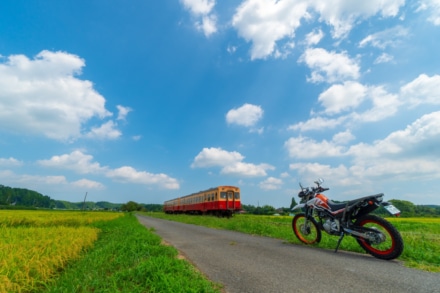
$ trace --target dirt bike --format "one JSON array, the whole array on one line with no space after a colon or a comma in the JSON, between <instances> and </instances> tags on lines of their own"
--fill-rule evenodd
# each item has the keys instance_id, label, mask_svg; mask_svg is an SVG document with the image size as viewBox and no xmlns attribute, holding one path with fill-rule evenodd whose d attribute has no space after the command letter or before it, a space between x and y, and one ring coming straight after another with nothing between
<instances>
[{"instance_id":1,"label":"dirt bike","mask_svg":"<svg viewBox=\"0 0 440 293\"><path fill-rule=\"evenodd\" d=\"M355 238L360 246L368 253L377 258L387 260L395 259L400 256L403 251L404 245L402 237L396 228L390 223L384 219L370 213L382 205L390 214L400 216L400 211L390 203L383 201L383 193L372 195L341 203L336 203L326 197L322 192L330 189L324 188L320 185L324 182L321 178L315 182L317 187L304 187L300 184L301 190L298 195L301 200L299 204L293 207L292 211L299 210L304 211L295 215L292 221L293 232L300 241L306 244L320 243L322 230L331 235L340 236L335 251L337 252L341 242L345 235L349 235Z\"/></svg>"}]
</instances>

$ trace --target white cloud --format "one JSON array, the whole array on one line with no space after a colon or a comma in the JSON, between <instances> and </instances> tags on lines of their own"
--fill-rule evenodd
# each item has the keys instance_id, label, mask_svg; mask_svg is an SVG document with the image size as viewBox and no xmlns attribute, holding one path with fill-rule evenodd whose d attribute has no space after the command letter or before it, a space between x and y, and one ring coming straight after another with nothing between
<instances>
[{"instance_id":1,"label":"white cloud","mask_svg":"<svg viewBox=\"0 0 440 293\"><path fill-rule=\"evenodd\" d=\"M300 137L292 137L286 141L284 145L288 152L291 158L297 158L306 159L322 157L336 157L344 155L344 147L335 143L331 141L330 142L325 140L318 142L310 138Z\"/></svg>"},{"instance_id":2,"label":"white cloud","mask_svg":"<svg viewBox=\"0 0 440 293\"><path fill-rule=\"evenodd\" d=\"M314 117L310 119L305 122L300 122L295 124L288 127L288 130L294 130L305 131L318 130L331 129L336 127L342 124L346 119L346 117L342 117L335 119L330 119L319 116L318 117Z\"/></svg>"},{"instance_id":3,"label":"white cloud","mask_svg":"<svg viewBox=\"0 0 440 293\"><path fill-rule=\"evenodd\" d=\"M125 107L117 104L118 114L117 120L126 120L126 116L129 115L127 114L133 110L129 107Z\"/></svg>"},{"instance_id":4,"label":"white cloud","mask_svg":"<svg viewBox=\"0 0 440 293\"><path fill-rule=\"evenodd\" d=\"M400 159L418 156L422 159L423 157L427 158L431 157L438 158L440 154L440 149L437 144L440 140L440 112L433 112L423 116L415 121L404 129L392 133L382 140L378 140L371 145L359 144L351 147L348 153L357 158L376 158L381 157L386 158L391 155L396 156Z\"/></svg>"},{"instance_id":5,"label":"white cloud","mask_svg":"<svg viewBox=\"0 0 440 293\"><path fill-rule=\"evenodd\" d=\"M105 99L93 89L93 84L89 81L77 78L85 64L84 60L75 55L63 52L41 51L32 61L23 55L12 55L8 57L6 62L0 64L0 130L20 134L40 135L57 140L71 140L82 136L81 131L84 127L86 122L95 117L102 119L113 114L105 109Z\"/></svg>"},{"instance_id":6,"label":"white cloud","mask_svg":"<svg viewBox=\"0 0 440 293\"><path fill-rule=\"evenodd\" d=\"M214 7L216 2L215 0L181 0L182 3L186 9L190 10L191 13L198 15L205 15L210 13Z\"/></svg>"},{"instance_id":7,"label":"white cloud","mask_svg":"<svg viewBox=\"0 0 440 293\"><path fill-rule=\"evenodd\" d=\"M273 177L268 177L268 178L261 182L260 183L259 185L261 189L266 190L276 190L280 189L283 183L284 182L280 179Z\"/></svg>"},{"instance_id":8,"label":"white cloud","mask_svg":"<svg viewBox=\"0 0 440 293\"><path fill-rule=\"evenodd\" d=\"M333 142L338 145L342 145L347 143L355 139L355 137L351 132L350 130L346 130L346 131L335 134L332 139Z\"/></svg>"},{"instance_id":9,"label":"white cloud","mask_svg":"<svg viewBox=\"0 0 440 293\"><path fill-rule=\"evenodd\" d=\"M388 47L396 47L400 44L402 39L408 37L409 33L409 30L401 26L397 26L392 28L375 33L367 36L359 43L359 47L364 47L370 45L377 48L384 49Z\"/></svg>"},{"instance_id":10,"label":"white cloud","mask_svg":"<svg viewBox=\"0 0 440 293\"><path fill-rule=\"evenodd\" d=\"M241 176L254 177L259 177L266 176L267 174L266 170L272 170L276 169L272 166L268 164L255 164L240 162L236 162L235 164L224 166L221 171L222 174Z\"/></svg>"},{"instance_id":11,"label":"white cloud","mask_svg":"<svg viewBox=\"0 0 440 293\"><path fill-rule=\"evenodd\" d=\"M318 178L324 176L327 178L332 178L332 182L338 182L338 184L346 186L356 184L356 181L348 168L343 165L340 165L336 167L332 167L331 165L326 165L318 163L296 163L288 165L291 170L297 171L300 177L302 182L308 185L310 182L314 182Z\"/></svg>"},{"instance_id":12,"label":"white cloud","mask_svg":"<svg viewBox=\"0 0 440 293\"><path fill-rule=\"evenodd\" d=\"M324 106L326 114L337 114L343 111L351 110L359 106L364 100L366 96L367 89L361 84L357 82L348 81L343 84L339 84L333 85L327 90L320 94L318 101Z\"/></svg>"},{"instance_id":13,"label":"white cloud","mask_svg":"<svg viewBox=\"0 0 440 293\"><path fill-rule=\"evenodd\" d=\"M77 150L69 154L65 154L60 156L54 156L48 160L41 160L37 162L42 166L70 170L80 174L91 174L102 175L115 180L126 183L132 183L150 185L158 185L161 187L168 189L179 189L179 184L177 180L165 174L154 174L143 171L138 171L131 167L127 166L119 167L121 168L112 169L107 166L102 166L98 163L93 161L93 156L85 154L81 151ZM83 180L76 184L77 185L81 183L87 183L84 178ZM92 185L95 183L89 183Z\"/></svg>"},{"instance_id":14,"label":"white cloud","mask_svg":"<svg viewBox=\"0 0 440 293\"><path fill-rule=\"evenodd\" d=\"M34 188L38 185L50 185L69 184L64 176L42 176L36 175L16 174L9 170L0 170L0 176L3 182L8 182L8 184L13 185L15 184L23 188L29 187L33 186Z\"/></svg>"},{"instance_id":15,"label":"white cloud","mask_svg":"<svg viewBox=\"0 0 440 293\"><path fill-rule=\"evenodd\" d=\"M238 108L230 110L226 115L226 120L228 124L235 124L248 127L253 126L263 117L264 110L260 106L249 104L245 104Z\"/></svg>"},{"instance_id":16,"label":"white cloud","mask_svg":"<svg viewBox=\"0 0 440 293\"><path fill-rule=\"evenodd\" d=\"M399 99L398 95L388 93L384 88L379 86L373 87L368 87L367 95L368 101L372 103L370 109L360 113L352 113L350 116L351 120L359 122L375 122L380 121L388 117L394 116L397 112L399 107L403 104Z\"/></svg>"},{"instance_id":17,"label":"white cloud","mask_svg":"<svg viewBox=\"0 0 440 293\"><path fill-rule=\"evenodd\" d=\"M440 0L420 0L418 9L415 11L420 11L427 10L429 14L428 21L432 22L434 25L439 26L440 24Z\"/></svg>"},{"instance_id":18,"label":"white cloud","mask_svg":"<svg viewBox=\"0 0 440 293\"><path fill-rule=\"evenodd\" d=\"M239 35L247 41L252 42L251 55L251 60L264 58L277 51L276 46L276 42L285 38L293 38L295 31L300 25L301 19L308 16L307 9L307 2L303 1L282 0L280 1L254 0L248 0L243 2L237 9L232 21L233 27L237 29Z\"/></svg>"},{"instance_id":19,"label":"white cloud","mask_svg":"<svg viewBox=\"0 0 440 293\"><path fill-rule=\"evenodd\" d=\"M220 148L203 148L203 150L195 157L194 161L191 166L193 168L197 167L201 168L217 166L225 166L229 165L234 164L243 160L244 156L237 152L229 152L224 150Z\"/></svg>"},{"instance_id":20,"label":"white cloud","mask_svg":"<svg viewBox=\"0 0 440 293\"><path fill-rule=\"evenodd\" d=\"M41 189L45 189L50 188L54 186L62 186L63 189L68 188L83 188L96 190L100 190L105 189L104 185L98 182L86 179L81 179L76 181L70 182L65 178L67 177L61 175L53 176L27 175L29 174L16 174L10 171L6 170L4 171L0 171L0 177L10 185L17 185L23 188L28 188L34 190L41 188Z\"/></svg>"},{"instance_id":21,"label":"white cloud","mask_svg":"<svg viewBox=\"0 0 440 293\"><path fill-rule=\"evenodd\" d=\"M195 158L191 166L193 168L221 167L221 173L224 174L240 176L246 176L250 177L265 176L267 175L266 171L275 169L274 167L268 164L255 164L242 162L244 158L240 153L234 151L230 152L224 150L220 148L204 148Z\"/></svg>"},{"instance_id":22,"label":"white cloud","mask_svg":"<svg viewBox=\"0 0 440 293\"><path fill-rule=\"evenodd\" d=\"M350 31L356 23L378 14L384 17L394 17L398 14L400 7L404 5L405 0L376 0L357 2L356 3L350 0L329 1L317 0L245 0L237 9L232 21L233 27L238 31L238 35L247 41L252 43L251 54L251 59L263 59L271 55L275 57L281 56L285 56L287 52L280 52L283 46L277 46L277 42L285 41L292 42L296 31L301 25L301 21L312 19L316 13L320 21L332 26L332 36L337 39L345 37Z\"/></svg>"},{"instance_id":23,"label":"white cloud","mask_svg":"<svg viewBox=\"0 0 440 293\"><path fill-rule=\"evenodd\" d=\"M398 14L400 7L405 4L405 0L380 0L360 1L354 2L350 0L329 1L321 0L313 0L309 2L313 9L318 12L320 21L322 21L332 26L333 30L332 34L334 38L343 38L348 34L355 24L355 23L373 16L379 14L383 17L394 17Z\"/></svg>"},{"instance_id":24,"label":"white cloud","mask_svg":"<svg viewBox=\"0 0 440 293\"><path fill-rule=\"evenodd\" d=\"M86 179L81 179L71 183L73 186L81 188L92 189L97 190L101 190L105 188L104 185L99 182Z\"/></svg>"},{"instance_id":25,"label":"white cloud","mask_svg":"<svg viewBox=\"0 0 440 293\"><path fill-rule=\"evenodd\" d=\"M86 137L96 139L115 139L119 138L122 134L121 131L116 128L117 124L112 121L108 121L98 127L92 127L89 133L86 134Z\"/></svg>"},{"instance_id":26,"label":"white cloud","mask_svg":"<svg viewBox=\"0 0 440 293\"><path fill-rule=\"evenodd\" d=\"M420 104L425 104L440 105L440 75L435 75L430 77L425 74L420 74L417 78L405 85L401 88L400 93L402 101L411 105L412 106L416 106Z\"/></svg>"},{"instance_id":27,"label":"white cloud","mask_svg":"<svg viewBox=\"0 0 440 293\"><path fill-rule=\"evenodd\" d=\"M392 61L393 61L394 57L393 56L386 53L382 53L379 57L378 56L374 62L374 64L388 63Z\"/></svg>"},{"instance_id":28,"label":"white cloud","mask_svg":"<svg viewBox=\"0 0 440 293\"><path fill-rule=\"evenodd\" d=\"M93 156L85 154L81 151L77 150L71 153L58 156L54 156L48 160L40 160L36 162L42 166L47 167L63 169L71 170L77 173L82 174L97 174L105 171L107 167L103 167L98 163L93 161Z\"/></svg>"},{"instance_id":29,"label":"white cloud","mask_svg":"<svg viewBox=\"0 0 440 293\"><path fill-rule=\"evenodd\" d=\"M438 145L440 138L440 110L423 116L412 123L402 130L395 131L382 140L378 140L370 144L364 143L359 143L348 148L340 146L345 141L340 141L338 136L334 136L332 142L323 141L317 142L311 139L293 138L286 142L286 146L292 158L306 159L318 157L334 158L344 156L352 159L345 165L341 164L335 167L318 163L297 163L289 165L291 170L296 170L300 176L310 182L320 176L331 178L333 182L346 186L369 181L373 182L384 181L391 177L395 180L407 181L440 179L440 149Z\"/></svg>"},{"instance_id":30,"label":"white cloud","mask_svg":"<svg viewBox=\"0 0 440 293\"><path fill-rule=\"evenodd\" d=\"M179 184L176 179L172 178L165 174L153 174L148 172L142 171L138 171L130 166L124 166L119 168L110 170L106 172L106 176L113 179L126 183L133 183L149 185L157 185L167 189L179 189Z\"/></svg>"},{"instance_id":31,"label":"white cloud","mask_svg":"<svg viewBox=\"0 0 440 293\"><path fill-rule=\"evenodd\" d=\"M324 36L324 34L321 29L316 29L306 35L305 40L305 41L308 46L312 46L318 44Z\"/></svg>"},{"instance_id":32,"label":"white cloud","mask_svg":"<svg viewBox=\"0 0 440 293\"><path fill-rule=\"evenodd\" d=\"M416 78L401 87L398 94L389 93L381 86L365 86L359 83L350 81L342 84L335 84L320 94L318 100L324 108L324 111L316 114L320 116L310 118L306 122L301 121L288 127L289 130L309 131L314 130L334 129L338 126L347 125L354 123L368 123L380 121L392 116L396 115L401 107L406 105L410 107L415 107L423 104L428 105L440 105L440 75L429 76L425 74L421 74ZM343 112L347 113L332 119L324 115L334 116Z\"/></svg>"},{"instance_id":33,"label":"white cloud","mask_svg":"<svg viewBox=\"0 0 440 293\"><path fill-rule=\"evenodd\" d=\"M11 158L0 158L0 166L5 167L20 166L24 163L14 158L10 157Z\"/></svg>"},{"instance_id":34,"label":"white cloud","mask_svg":"<svg viewBox=\"0 0 440 293\"><path fill-rule=\"evenodd\" d=\"M323 82L331 83L348 80L355 80L359 78L359 69L358 61L350 58L346 52L338 53L334 52L330 52L322 48L308 48L299 59L299 62L305 63L312 71L311 76L307 80L314 83Z\"/></svg>"},{"instance_id":35,"label":"white cloud","mask_svg":"<svg viewBox=\"0 0 440 293\"><path fill-rule=\"evenodd\" d=\"M212 13L214 7L217 1L214 0L180 0L184 7L196 18L195 25L196 28L204 33L206 37L208 37L217 31L217 19L216 15Z\"/></svg>"}]
</instances>

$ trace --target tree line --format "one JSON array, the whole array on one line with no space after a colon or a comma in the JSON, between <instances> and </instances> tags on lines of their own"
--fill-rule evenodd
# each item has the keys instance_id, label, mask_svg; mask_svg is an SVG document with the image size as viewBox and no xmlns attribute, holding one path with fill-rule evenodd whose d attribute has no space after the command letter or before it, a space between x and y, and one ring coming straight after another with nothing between
<instances>
[{"instance_id":1,"label":"tree line","mask_svg":"<svg viewBox=\"0 0 440 293\"><path fill-rule=\"evenodd\" d=\"M94 202L87 201L85 202L71 202L51 199L50 197L29 189L8 187L0 184L0 208L6 209L20 208L37 209L35 208L81 210L81 209L94 210L110 210L133 211L163 211L163 204L143 204L130 201L124 204L120 203L112 203L104 201ZM396 206L401 212L401 217L440 217L440 205L416 205L411 202L403 200L393 199L389 201ZM269 205L257 206L242 204L242 210L247 213L258 215L275 215L273 214L288 215L291 213L291 209L297 204L293 196L290 207L275 208ZM387 213L383 208L379 208L373 213L381 215L387 215Z\"/></svg>"}]
</instances>

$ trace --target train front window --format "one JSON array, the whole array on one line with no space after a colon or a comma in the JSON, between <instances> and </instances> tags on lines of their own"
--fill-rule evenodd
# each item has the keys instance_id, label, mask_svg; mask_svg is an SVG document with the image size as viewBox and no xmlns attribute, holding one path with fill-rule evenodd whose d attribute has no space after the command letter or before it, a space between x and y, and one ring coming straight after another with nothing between
<instances>
[{"instance_id":1,"label":"train front window","mask_svg":"<svg viewBox=\"0 0 440 293\"><path fill-rule=\"evenodd\" d=\"M227 193L225 192L221 192L220 195L221 200L222 199L226 199L227 197Z\"/></svg>"},{"instance_id":2,"label":"train front window","mask_svg":"<svg viewBox=\"0 0 440 293\"><path fill-rule=\"evenodd\" d=\"M239 192L235 192L235 199L240 199L240 193Z\"/></svg>"},{"instance_id":3,"label":"train front window","mask_svg":"<svg viewBox=\"0 0 440 293\"><path fill-rule=\"evenodd\" d=\"M233 198L233 192L228 192L228 198L232 200Z\"/></svg>"}]
</instances>

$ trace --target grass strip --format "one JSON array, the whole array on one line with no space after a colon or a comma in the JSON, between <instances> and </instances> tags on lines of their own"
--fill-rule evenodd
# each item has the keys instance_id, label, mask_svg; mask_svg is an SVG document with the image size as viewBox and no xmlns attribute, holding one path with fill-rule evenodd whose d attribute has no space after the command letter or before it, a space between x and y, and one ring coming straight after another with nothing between
<instances>
[{"instance_id":1,"label":"grass strip","mask_svg":"<svg viewBox=\"0 0 440 293\"><path fill-rule=\"evenodd\" d=\"M190 264L185 260L176 258L178 253L175 248L161 244L161 238L140 224L134 215L128 214L112 221L96 222L91 225L101 230L99 237L92 248L79 260L68 264L58 279L47 283L45 292L186 292L220 292L220 287L208 280Z\"/></svg>"}]
</instances>

